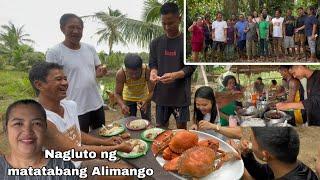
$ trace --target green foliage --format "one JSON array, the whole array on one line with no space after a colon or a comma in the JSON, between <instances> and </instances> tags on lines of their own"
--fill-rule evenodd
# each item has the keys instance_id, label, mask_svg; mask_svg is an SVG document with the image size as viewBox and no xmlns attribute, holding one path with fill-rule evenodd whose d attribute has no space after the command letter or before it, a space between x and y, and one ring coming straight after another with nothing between
<instances>
[{"instance_id":1,"label":"green foliage","mask_svg":"<svg viewBox=\"0 0 320 180\"><path fill-rule=\"evenodd\" d=\"M102 64L106 64L107 65L107 69L114 72L118 70L123 64L124 59L127 53L115 52L109 55L107 54L103 51L102 51L98 53L98 55ZM137 54L142 58L144 63L148 63L149 57L148 53L142 52Z\"/></svg>"},{"instance_id":2,"label":"green foliage","mask_svg":"<svg viewBox=\"0 0 320 180\"><path fill-rule=\"evenodd\" d=\"M4 70L0 71L0 114L5 112L6 109L9 104L17 100L27 98L34 98L34 92L30 83L28 79L28 75L26 72L16 71L2 71Z\"/></svg>"}]
</instances>

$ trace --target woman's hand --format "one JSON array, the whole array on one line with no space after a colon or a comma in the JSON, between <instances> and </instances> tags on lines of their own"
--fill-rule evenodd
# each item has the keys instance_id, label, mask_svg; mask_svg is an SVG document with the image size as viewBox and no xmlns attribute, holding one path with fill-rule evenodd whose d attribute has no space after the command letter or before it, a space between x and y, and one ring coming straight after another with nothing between
<instances>
[{"instance_id":1,"label":"woman's hand","mask_svg":"<svg viewBox=\"0 0 320 180\"><path fill-rule=\"evenodd\" d=\"M130 143L124 142L118 145L117 146L117 150L123 152L130 153L133 149L133 147Z\"/></svg>"},{"instance_id":2,"label":"woman's hand","mask_svg":"<svg viewBox=\"0 0 320 180\"><path fill-rule=\"evenodd\" d=\"M204 130L216 130L217 129L217 125L214 124L209 122L210 121L202 120L199 122L199 129Z\"/></svg>"},{"instance_id":3,"label":"woman's hand","mask_svg":"<svg viewBox=\"0 0 320 180\"><path fill-rule=\"evenodd\" d=\"M198 130L198 125L197 124L193 124L190 128L192 130Z\"/></svg>"},{"instance_id":4,"label":"woman's hand","mask_svg":"<svg viewBox=\"0 0 320 180\"><path fill-rule=\"evenodd\" d=\"M119 137L113 136L115 137L111 137L105 140L108 142L108 145L114 145L121 144L123 141L124 140L120 137Z\"/></svg>"}]
</instances>

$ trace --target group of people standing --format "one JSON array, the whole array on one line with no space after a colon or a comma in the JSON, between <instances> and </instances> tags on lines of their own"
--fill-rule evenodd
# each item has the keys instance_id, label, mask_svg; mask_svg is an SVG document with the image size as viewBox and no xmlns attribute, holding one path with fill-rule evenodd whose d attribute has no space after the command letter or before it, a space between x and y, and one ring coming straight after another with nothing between
<instances>
[{"instance_id":1,"label":"group of people standing","mask_svg":"<svg viewBox=\"0 0 320 180\"><path fill-rule=\"evenodd\" d=\"M191 40L192 54L192 61L196 62L200 61L199 53L203 53L203 57L205 61L212 61L208 59L208 53L211 48L212 60L216 62L218 57L224 57L221 62L233 60L243 60L265 62L272 60L280 61L298 61L302 62L307 61L312 62L316 62L316 41L318 34L318 26L319 22L316 16L316 9L312 6L304 10L302 7L297 8L297 17L293 16L292 9L287 9L285 16L280 9L275 10L274 18L268 14L267 9L263 9L261 12L255 11L245 17L242 13L238 17L233 14L231 18L224 20L221 12L217 12L215 20L212 22L209 14L205 14L204 18L198 17L188 29L192 34Z\"/></svg>"}]
</instances>

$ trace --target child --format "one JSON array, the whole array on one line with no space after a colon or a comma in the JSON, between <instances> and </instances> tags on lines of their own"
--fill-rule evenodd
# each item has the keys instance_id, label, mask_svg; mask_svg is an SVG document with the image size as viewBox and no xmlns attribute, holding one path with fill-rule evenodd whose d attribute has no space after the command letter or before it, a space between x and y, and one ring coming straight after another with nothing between
<instances>
[{"instance_id":1,"label":"child","mask_svg":"<svg viewBox=\"0 0 320 180\"><path fill-rule=\"evenodd\" d=\"M199 17L197 21L193 22L193 23L188 29L189 32L192 32L191 47L192 45L192 61L195 62L199 61L199 52L201 52L203 48L204 37L203 24L202 19Z\"/></svg>"},{"instance_id":2,"label":"child","mask_svg":"<svg viewBox=\"0 0 320 180\"><path fill-rule=\"evenodd\" d=\"M198 89L195 93L194 104L194 115L193 117L194 123L191 127L191 129L199 129L197 128L204 130L213 130L228 137L232 138L236 138L240 139L241 137L241 130L240 128L236 128L222 127L220 125L224 126L228 125L224 122L221 122L219 114L213 89L212 88L207 86L203 86Z\"/></svg>"}]
</instances>

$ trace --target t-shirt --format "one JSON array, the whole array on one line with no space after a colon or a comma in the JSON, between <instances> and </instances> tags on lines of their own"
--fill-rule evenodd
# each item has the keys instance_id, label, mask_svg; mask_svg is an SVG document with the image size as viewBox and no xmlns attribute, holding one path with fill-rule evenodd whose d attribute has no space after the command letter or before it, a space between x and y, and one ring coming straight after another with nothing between
<instances>
[{"instance_id":1,"label":"t-shirt","mask_svg":"<svg viewBox=\"0 0 320 180\"><path fill-rule=\"evenodd\" d=\"M257 24L252 22L253 23L249 23L249 21L246 28L250 30L246 33L246 40L256 40L257 38L257 33L256 35L257 29Z\"/></svg>"},{"instance_id":2,"label":"t-shirt","mask_svg":"<svg viewBox=\"0 0 320 180\"><path fill-rule=\"evenodd\" d=\"M305 21L307 17L306 15L301 15L303 16L298 17L296 23L296 28L300 28L301 27L305 24ZM303 30L299 30L298 32L299 34L303 34L306 32Z\"/></svg>"},{"instance_id":3,"label":"t-shirt","mask_svg":"<svg viewBox=\"0 0 320 180\"><path fill-rule=\"evenodd\" d=\"M212 40L215 41L224 42L226 39L224 32L225 29L227 29L227 25L226 21L214 21L212 24L212 28L214 31L215 35L215 39Z\"/></svg>"},{"instance_id":4,"label":"t-shirt","mask_svg":"<svg viewBox=\"0 0 320 180\"><path fill-rule=\"evenodd\" d=\"M272 19L273 29L273 37L283 37L282 31L284 19L283 17L278 17L280 18L274 18Z\"/></svg>"},{"instance_id":5,"label":"t-shirt","mask_svg":"<svg viewBox=\"0 0 320 180\"><path fill-rule=\"evenodd\" d=\"M84 43L81 43L81 46L79 50L73 50L67 47L63 43L59 43L59 44L48 50L46 57L46 62L52 62L57 63L63 66L64 73L66 74L69 84L67 92L67 99L72 100L76 102L78 106L78 115L81 115L99 108L103 105L103 100L98 90L98 86L96 80L96 75L95 66L100 65L100 61L94 47Z\"/></svg>"},{"instance_id":6,"label":"t-shirt","mask_svg":"<svg viewBox=\"0 0 320 180\"><path fill-rule=\"evenodd\" d=\"M62 117L54 112L53 112L49 110L45 109L47 117L47 119L55 125L60 132L68 137L73 141L79 146L81 146L81 133L77 112L77 104L73 101L64 99L60 101L60 105L64 108L64 117ZM77 162L72 162L74 163L76 167L80 167L81 162L79 161L75 161Z\"/></svg>"},{"instance_id":7,"label":"t-shirt","mask_svg":"<svg viewBox=\"0 0 320 180\"><path fill-rule=\"evenodd\" d=\"M237 31L238 41L245 40L246 40L246 33L244 31L246 27L248 22L246 21L239 21L235 24L235 28Z\"/></svg>"},{"instance_id":8,"label":"t-shirt","mask_svg":"<svg viewBox=\"0 0 320 180\"><path fill-rule=\"evenodd\" d=\"M69 180L80 179L76 176L62 176L64 175L56 176L16 176L8 175L8 169L12 169L13 167L6 161L5 157L0 155L0 171L1 179L4 180ZM75 169L74 165L69 161L64 161L61 159L50 159L45 167L47 168L45 169L53 169L58 168L63 170L66 169ZM42 168L38 168L36 169L40 169Z\"/></svg>"},{"instance_id":9,"label":"t-shirt","mask_svg":"<svg viewBox=\"0 0 320 180\"><path fill-rule=\"evenodd\" d=\"M233 25L232 25L228 27L227 30L227 44L229 44L229 45L234 43L234 36L235 30Z\"/></svg>"},{"instance_id":10,"label":"t-shirt","mask_svg":"<svg viewBox=\"0 0 320 180\"><path fill-rule=\"evenodd\" d=\"M308 119L309 121L309 125L313 125L320 126L320 115L319 111L320 107L320 72L319 70L315 70L312 75L307 81L307 99L303 100L302 102L304 106L304 108L307 112Z\"/></svg>"},{"instance_id":11,"label":"t-shirt","mask_svg":"<svg viewBox=\"0 0 320 180\"><path fill-rule=\"evenodd\" d=\"M253 154L254 153L250 153L245 156L242 156L242 157L245 167L249 173L254 179L261 180L273 180L275 179L274 174L272 170L268 165L269 164L260 164L255 158ZM318 179L315 173L307 166L301 162L298 162L298 163L297 167L285 175L277 179L286 180L318 180Z\"/></svg>"},{"instance_id":12,"label":"t-shirt","mask_svg":"<svg viewBox=\"0 0 320 180\"><path fill-rule=\"evenodd\" d=\"M314 16L308 16L305 20L305 32L307 37L312 36L313 26L313 25L317 25L318 23L318 21L316 17Z\"/></svg>"},{"instance_id":13,"label":"t-shirt","mask_svg":"<svg viewBox=\"0 0 320 180\"><path fill-rule=\"evenodd\" d=\"M195 25L194 27L193 25L192 37L191 42L194 43L202 43L204 40L204 33L203 28Z\"/></svg>"},{"instance_id":14,"label":"t-shirt","mask_svg":"<svg viewBox=\"0 0 320 180\"><path fill-rule=\"evenodd\" d=\"M212 38L211 31L212 33L211 29L212 29L210 25L204 24L204 26L203 27L205 40L211 40Z\"/></svg>"},{"instance_id":15,"label":"t-shirt","mask_svg":"<svg viewBox=\"0 0 320 180\"><path fill-rule=\"evenodd\" d=\"M158 69L158 76L162 76L166 73L176 72L181 70L185 72L185 77L181 79L178 79L173 82L168 84L164 84L160 82L156 84L153 95L153 101L158 105L164 106L179 107L189 106L191 103L191 76L195 70L197 66L189 66L184 64L184 53L183 49L184 45L183 34L173 39L168 38L165 34L153 40L150 45L149 61L149 65L150 69Z\"/></svg>"},{"instance_id":16,"label":"t-shirt","mask_svg":"<svg viewBox=\"0 0 320 180\"><path fill-rule=\"evenodd\" d=\"M259 27L259 35L260 39L266 39L268 35L267 32L269 29L269 22L267 21L260 21L258 25Z\"/></svg>"},{"instance_id":17,"label":"t-shirt","mask_svg":"<svg viewBox=\"0 0 320 180\"><path fill-rule=\"evenodd\" d=\"M285 23L285 35L288 36L293 36L294 34L294 27L295 29L294 23L295 19L294 16L287 16L284 21ZM287 21L288 23L288 24L286 23Z\"/></svg>"}]
</instances>

